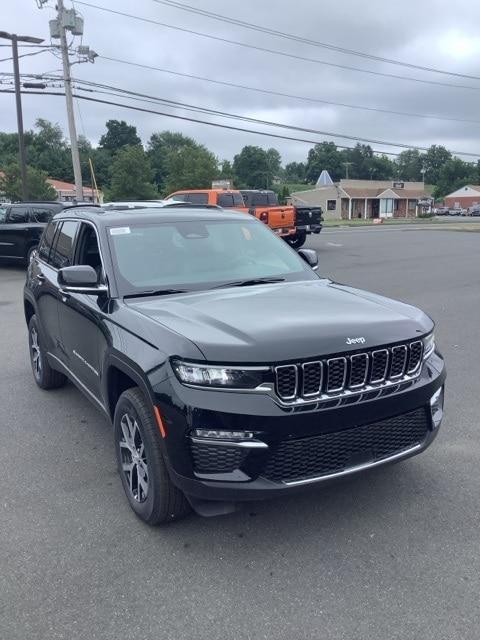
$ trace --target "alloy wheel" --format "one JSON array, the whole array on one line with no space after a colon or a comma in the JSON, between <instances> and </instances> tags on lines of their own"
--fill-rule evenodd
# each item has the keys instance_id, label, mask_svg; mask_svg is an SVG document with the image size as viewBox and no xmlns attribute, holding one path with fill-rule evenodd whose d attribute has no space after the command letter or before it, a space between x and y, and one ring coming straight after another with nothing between
<instances>
[{"instance_id":1,"label":"alloy wheel","mask_svg":"<svg viewBox=\"0 0 480 640\"><path fill-rule=\"evenodd\" d=\"M33 328L32 327L30 337L31 335L31 344L32 364L35 377L38 379L40 378L42 369L42 357L39 345L37 329Z\"/></svg>"},{"instance_id":2,"label":"alloy wheel","mask_svg":"<svg viewBox=\"0 0 480 640\"><path fill-rule=\"evenodd\" d=\"M147 463L144 445L138 424L135 418L126 413L122 417L120 423L122 434L119 444L120 446L121 464L127 483L131 495L137 502L141 503L145 501L147 497L149 484Z\"/></svg>"}]
</instances>

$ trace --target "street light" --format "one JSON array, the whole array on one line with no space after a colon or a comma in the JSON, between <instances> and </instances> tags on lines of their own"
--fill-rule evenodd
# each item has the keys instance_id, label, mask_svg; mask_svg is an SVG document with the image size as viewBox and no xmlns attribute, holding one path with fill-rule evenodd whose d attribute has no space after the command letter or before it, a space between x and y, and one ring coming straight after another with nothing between
<instances>
[{"instance_id":1,"label":"street light","mask_svg":"<svg viewBox=\"0 0 480 640\"><path fill-rule=\"evenodd\" d=\"M0 31L0 38L10 40L12 44L12 52L14 72L17 120L20 166L22 186L22 197L25 201L28 197L25 148L24 139L22 110L20 86L19 60L18 55L18 42L34 44L40 44L44 42L43 39L30 36L25 36L9 33L4 31Z\"/></svg>"}]
</instances>

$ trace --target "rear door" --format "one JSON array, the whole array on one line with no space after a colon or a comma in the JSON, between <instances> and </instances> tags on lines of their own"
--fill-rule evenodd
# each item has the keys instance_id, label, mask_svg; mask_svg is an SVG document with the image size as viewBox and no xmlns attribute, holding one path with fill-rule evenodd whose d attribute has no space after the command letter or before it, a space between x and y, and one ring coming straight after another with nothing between
<instances>
[{"instance_id":1,"label":"rear door","mask_svg":"<svg viewBox=\"0 0 480 640\"><path fill-rule=\"evenodd\" d=\"M58 307L60 296L57 280L57 270L51 262L55 250L55 246L62 223L52 222L47 226L42 237L37 256L32 260L28 270L28 285L34 296L38 313L37 317L43 341L47 351L57 358L63 360L60 348L60 335L58 313Z\"/></svg>"},{"instance_id":2,"label":"rear door","mask_svg":"<svg viewBox=\"0 0 480 640\"><path fill-rule=\"evenodd\" d=\"M0 258L6 258L18 260L25 259L30 235L31 235L30 229L31 225L30 220L30 208L27 206L15 206L8 207L5 217L5 221L0 224Z\"/></svg>"}]
</instances>

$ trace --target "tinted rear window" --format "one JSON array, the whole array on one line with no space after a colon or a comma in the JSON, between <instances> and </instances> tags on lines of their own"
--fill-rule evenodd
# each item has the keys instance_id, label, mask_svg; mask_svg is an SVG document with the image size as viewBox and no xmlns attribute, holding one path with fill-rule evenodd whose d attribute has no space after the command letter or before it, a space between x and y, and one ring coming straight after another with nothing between
<instances>
[{"instance_id":1,"label":"tinted rear window","mask_svg":"<svg viewBox=\"0 0 480 640\"><path fill-rule=\"evenodd\" d=\"M32 214L31 217L33 221L40 223L48 223L51 219L56 211L53 208L32 206L31 209Z\"/></svg>"},{"instance_id":2,"label":"tinted rear window","mask_svg":"<svg viewBox=\"0 0 480 640\"><path fill-rule=\"evenodd\" d=\"M29 212L28 207L23 207L11 207L8 213L8 222L15 223L21 223L28 222Z\"/></svg>"},{"instance_id":3,"label":"tinted rear window","mask_svg":"<svg viewBox=\"0 0 480 640\"><path fill-rule=\"evenodd\" d=\"M208 203L208 194L206 193L190 193L185 196L185 201L194 204L203 205L207 205Z\"/></svg>"},{"instance_id":4,"label":"tinted rear window","mask_svg":"<svg viewBox=\"0 0 480 640\"><path fill-rule=\"evenodd\" d=\"M222 207L243 207L245 206L243 198L241 194L237 193L219 193L217 199L217 204Z\"/></svg>"}]
</instances>

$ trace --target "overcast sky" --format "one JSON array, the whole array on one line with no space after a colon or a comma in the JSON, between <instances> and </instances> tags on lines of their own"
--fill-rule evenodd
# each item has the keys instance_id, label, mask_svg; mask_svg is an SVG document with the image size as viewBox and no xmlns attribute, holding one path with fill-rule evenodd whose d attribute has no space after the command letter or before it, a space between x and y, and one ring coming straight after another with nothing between
<instances>
[{"instance_id":1,"label":"overcast sky","mask_svg":"<svg viewBox=\"0 0 480 640\"><path fill-rule=\"evenodd\" d=\"M367 60L254 32L159 4L151 0L88 0L93 4L239 41L332 62L377 71L470 86L479 90L443 87L381 77L283 57L215 41L76 4L85 19L83 43L103 55L240 84L303 96L364 106L480 121L480 81L438 75ZM323 0L244 0L240 2L214 0L184 1L204 9L313 39L411 63L480 76L480 3L472 0L382 0L327 2ZM480 153L480 125L375 113L278 97L181 78L160 72L132 67L98 58L94 64L74 65L73 72L76 77L271 121L358 136L425 146L440 143L454 150ZM144 144L153 132L169 129L193 136L221 158L231 159L246 143L278 147L284 162L304 160L310 145L208 127L109 106L82 102L76 114L78 130L96 143L104 131L105 120L112 118L124 119L136 126ZM34 0L2 1L0 29L49 39L48 20L56 16L52 4L39 11ZM38 116L57 122L67 131L64 98L23 96L25 128L31 128ZM60 63L50 52L20 60L22 73L50 72L60 70ZM0 131L16 131L14 95L0 94ZM11 61L0 62L0 72L11 72ZM0 58L8 57L9 49L1 47ZM322 141L326 136L298 135ZM330 138L341 144L355 144L338 138ZM400 151L373 144L374 149Z\"/></svg>"}]
</instances>

